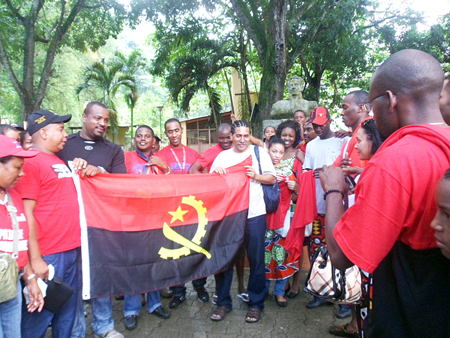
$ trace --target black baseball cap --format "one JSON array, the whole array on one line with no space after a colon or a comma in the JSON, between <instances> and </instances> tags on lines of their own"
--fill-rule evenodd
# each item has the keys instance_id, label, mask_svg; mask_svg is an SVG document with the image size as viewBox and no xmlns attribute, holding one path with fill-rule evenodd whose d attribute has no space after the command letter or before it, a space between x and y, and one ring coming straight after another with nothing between
<instances>
[{"instance_id":1,"label":"black baseball cap","mask_svg":"<svg viewBox=\"0 0 450 338\"><path fill-rule=\"evenodd\" d=\"M39 130L49 124L56 123L61 123L61 122L65 123L71 120L72 115L67 115L61 116L49 110L41 110L33 112L28 118L27 121L28 125L27 129L30 135L32 135Z\"/></svg>"}]
</instances>

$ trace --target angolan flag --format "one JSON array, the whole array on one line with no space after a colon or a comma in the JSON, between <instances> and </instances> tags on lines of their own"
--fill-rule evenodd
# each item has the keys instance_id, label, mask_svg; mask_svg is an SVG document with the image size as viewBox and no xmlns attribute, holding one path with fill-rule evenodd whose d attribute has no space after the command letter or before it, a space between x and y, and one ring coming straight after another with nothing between
<instances>
[{"instance_id":1,"label":"angolan flag","mask_svg":"<svg viewBox=\"0 0 450 338\"><path fill-rule=\"evenodd\" d=\"M80 204L80 217L82 233L83 284L83 299L112 295L136 294L155 290L208 276L231 267L243 243L249 203L249 180L242 165L250 165L251 159L249 158L241 164L227 169L227 174L222 176L215 174L181 175L139 175L109 174L83 179L75 178Z\"/></svg>"}]
</instances>

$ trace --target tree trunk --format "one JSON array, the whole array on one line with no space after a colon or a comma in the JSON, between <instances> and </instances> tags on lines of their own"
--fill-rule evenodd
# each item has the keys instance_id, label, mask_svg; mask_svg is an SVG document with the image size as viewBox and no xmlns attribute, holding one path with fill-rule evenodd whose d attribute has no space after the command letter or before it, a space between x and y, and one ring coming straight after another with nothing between
<instances>
[{"instance_id":1,"label":"tree trunk","mask_svg":"<svg viewBox=\"0 0 450 338\"><path fill-rule=\"evenodd\" d=\"M31 113L40 109L40 104L41 106L42 101L38 104L32 102L32 98L27 98L27 100L26 102L22 101L22 112L21 119L22 123L26 121L28 117Z\"/></svg>"},{"instance_id":2,"label":"tree trunk","mask_svg":"<svg viewBox=\"0 0 450 338\"><path fill-rule=\"evenodd\" d=\"M287 25L286 12L287 10L286 1L282 0L273 2L273 14L268 32L268 47L263 64L263 75L261 79L260 92L265 94L260 96L259 103L259 114L255 120L256 124L255 135L261 137L262 133L262 121L270 118L270 114L273 104L277 101L283 99L285 82L288 70L287 65L286 38L286 29Z\"/></svg>"}]
</instances>

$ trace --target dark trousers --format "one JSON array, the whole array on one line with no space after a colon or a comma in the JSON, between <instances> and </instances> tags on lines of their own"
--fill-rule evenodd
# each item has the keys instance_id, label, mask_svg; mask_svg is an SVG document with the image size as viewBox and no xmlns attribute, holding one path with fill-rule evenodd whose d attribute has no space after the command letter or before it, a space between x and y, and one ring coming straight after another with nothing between
<instances>
[{"instance_id":1,"label":"dark trousers","mask_svg":"<svg viewBox=\"0 0 450 338\"><path fill-rule=\"evenodd\" d=\"M173 297L181 297L186 295L186 289L185 284L182 284L178 285L170 287L170 288L173 292ZM202 288L205 286L207 277L203 278L202 278L195 280L192 281L193 286L195 290L197 290Z\"/></svg>"},{"instance_id":2,"label":"dark trousers","mask_svg":"<svg viewBox=\"0 0 450 338\"><path fill-rule=\"evenodd\" d=\"M250 275L247 289L250 299L249 306L258 308L262 310L264 307L264 302L266 295L266 287L265 264L264 260L265 254L265 246L264 246L266 226L266 218L264 214L263 215L248 219L245 231L245 244L247 251L247 255L250 267ZM232 302L230 294L230 289L233 277L233 267L227 271L217 274L217 293L218 299L217 304L232 309Z\"/></svg>"},{"instance_id":3,"label":"dark trousers","mask_svg":"<svg viewBox=\"0 0 450 338\"><path fill-rule=\"evenodd\" d=\"M28 312L25 302L23 302L22 311L22 324L21 322L22 337L27 338L45 338L49 324L52 323L52 333L53 337L64 338L70 338L72 329L75 320L77 307L77 292L75 292L66 302L56 314L48 310L44 309L40 312L36 311L32 313ZM42 256L47 264L52 264L55 269L55 276L57 276L76 290L78 287L78 261L81 255L80 247L69 251Z\"/></svg>"}]
</instances>

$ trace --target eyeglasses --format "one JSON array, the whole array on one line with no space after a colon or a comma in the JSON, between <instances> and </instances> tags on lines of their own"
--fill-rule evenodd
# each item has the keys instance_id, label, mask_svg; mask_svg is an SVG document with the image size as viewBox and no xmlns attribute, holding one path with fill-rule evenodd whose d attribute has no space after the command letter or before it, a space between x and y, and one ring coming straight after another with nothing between
<instances>
[{"instance_id":1,"label":"eyeglasses","mask_svg":"<svg viewBox=\"0 0 450 338\"><path fill-rule=\"evenodd\" d=\"M379 98L384 96L388 94L386 92L376 97L372 100L372 102L378 99Z\"/></svg>"}]
</instances>

